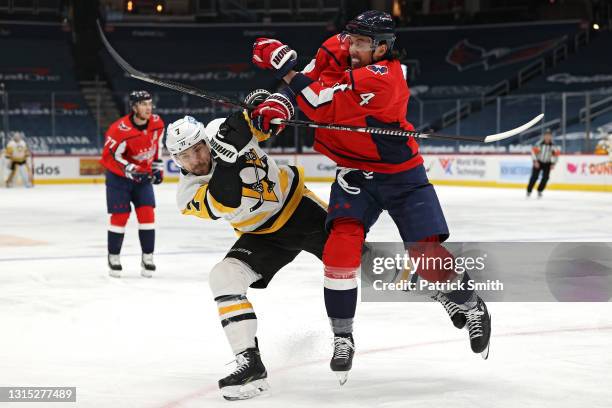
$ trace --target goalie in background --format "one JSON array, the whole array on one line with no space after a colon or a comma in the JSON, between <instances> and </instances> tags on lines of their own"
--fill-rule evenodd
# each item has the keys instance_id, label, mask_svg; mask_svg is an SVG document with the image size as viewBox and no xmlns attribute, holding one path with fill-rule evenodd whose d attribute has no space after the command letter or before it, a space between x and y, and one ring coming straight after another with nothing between
<instances>
[{"instance_id":1,"label":"goalie in background","mask_svg":"<svg viewBox=\"0 0 612 408\"><path fill-rule=\"evenodd\" d=\"M5 156L7 160L9 169L9 175L6 181L6 187L8 188L13 187L16 176L18 173L24 185L29 188L32 187L32 174L30 168L31 153L24 139L20 134L16 134L9 142L5 151Z\"/></svg>"}]
</instances>

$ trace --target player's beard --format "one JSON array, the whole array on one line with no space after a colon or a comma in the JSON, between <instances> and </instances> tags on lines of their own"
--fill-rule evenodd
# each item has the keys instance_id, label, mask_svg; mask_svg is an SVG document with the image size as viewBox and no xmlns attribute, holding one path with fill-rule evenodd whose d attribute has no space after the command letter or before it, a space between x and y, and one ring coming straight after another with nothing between
<instances>
[{"instance_id":1,"label":"player's beard","mask_svg":"<svg viewBox=\"0 0 612 408\"><path fill-rule=\"evenodd\" d=\"M136 118L140 120L141 121L145 122L149 120L151 116L152 113L150 112L146 113L143 115L141 115L137 112L134 113L134 114Z\"/></svg>"},{"instance_id":2,"label":"player's beard","mask_svg":"<svg viewBox=\"0 0 612 408\"><path fill-rule=\"evenodd\" d=\"M197 164L190 169L188 171L192 174L196 175L197 176L204 176L209 174L212 168L212 159L209 154L208 158L200 158L200 159Z\"/></svg>"},{"instance_id":3,"label":"player's beard","mask_svg":"<svg viewBox=\"0 0 612 408\"><path fill-rule=\"evenodd\" d=\"M350 55L350 61L352 70L353 69L357 69L365 66L369 64L370 64L370 62L364 61L364 59L358 55Z\"/></svg>"}]
</instances>

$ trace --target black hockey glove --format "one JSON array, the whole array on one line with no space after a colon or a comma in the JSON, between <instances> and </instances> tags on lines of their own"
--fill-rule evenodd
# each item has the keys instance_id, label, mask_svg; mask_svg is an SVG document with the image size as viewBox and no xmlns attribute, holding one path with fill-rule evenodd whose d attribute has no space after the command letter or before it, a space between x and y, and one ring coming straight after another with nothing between
<instances>
[{"instance_id":1,"label":"black hockey glove","mask_svg":"<svg viewBox=\"0 0 612 408\"><path fill-rule=\"evenodd\" d=\"M244 116L242 112L235 112L226 119L220 127L216 135L210 140L211 152L213 157L218 164L222 166L230 166L236 163L239 154L244 147L249 143L253 136Z\"/></svg>"}]
</instances>

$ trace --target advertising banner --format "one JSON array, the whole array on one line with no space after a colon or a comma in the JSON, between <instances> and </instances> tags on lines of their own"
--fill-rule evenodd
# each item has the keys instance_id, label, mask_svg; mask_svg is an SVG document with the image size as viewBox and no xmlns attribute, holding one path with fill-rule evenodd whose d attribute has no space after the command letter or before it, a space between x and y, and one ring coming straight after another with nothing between
<instances>
[{"instance_id":1,"label":"advertising banner","mask_svg":"<svg viewBox=\"0 0 612 408\"><path fill-rule=\"evenodd\" d=\"M508 187L525 188L532 170L532 161L530 155L507 154L503 155L427 154L424 158L424 164L431 182L435 184L465 186ZM607 156L589 155L562 155L550 175L549 188L567 190L612 191L612 165ZM100 165L96 156L38 156L34 157L34 184L85 183L104 182L104 168ZM336 164L325 156L317 154L271 154L278 164L303 166L307 181L333 181L336 171ZM167 182L177 182L180 170L170 158L165 158L165 176Z\"/></svg>"}]
</instances>

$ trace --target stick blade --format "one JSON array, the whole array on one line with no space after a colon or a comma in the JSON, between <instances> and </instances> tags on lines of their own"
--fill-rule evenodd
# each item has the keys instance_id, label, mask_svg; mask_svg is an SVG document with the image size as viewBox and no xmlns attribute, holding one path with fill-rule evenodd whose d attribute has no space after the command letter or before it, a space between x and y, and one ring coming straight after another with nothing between
<instances>
[{"instance_id":1,"label":"stick blade","mask_svg":"<svg viewBox=\"0 0 612 408\"><path fill-rule=\"evenodd\" d=\"M540 121L541 121L545 114L539 114L528 122L518 127L501 133L489 135L484 138L484 143L489 143L498 141L503 140L508 138L519 134L525 131L533 126Z\"/></svg>"}]
</instances>

